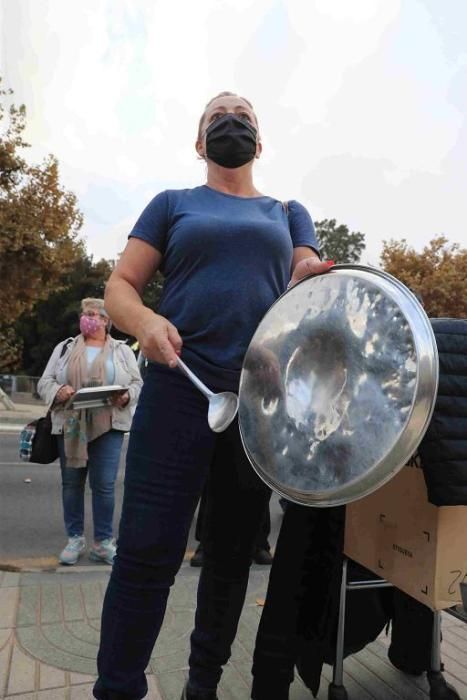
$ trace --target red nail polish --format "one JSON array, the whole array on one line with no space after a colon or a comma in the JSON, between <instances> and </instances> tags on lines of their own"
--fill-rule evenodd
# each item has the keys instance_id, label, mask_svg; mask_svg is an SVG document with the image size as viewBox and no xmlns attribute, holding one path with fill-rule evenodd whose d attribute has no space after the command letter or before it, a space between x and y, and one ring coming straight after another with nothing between
<instances>
[{"instance_id":1,"label":"red nail polish","mask_svg":"<svg viewBox=\"0 0 467 700\"><path fill-rule=\"evenodd\" d=\"M333 266L335 264L333 260L327 260L326 263L329 266Z\"/></svg>"}]
</instances>

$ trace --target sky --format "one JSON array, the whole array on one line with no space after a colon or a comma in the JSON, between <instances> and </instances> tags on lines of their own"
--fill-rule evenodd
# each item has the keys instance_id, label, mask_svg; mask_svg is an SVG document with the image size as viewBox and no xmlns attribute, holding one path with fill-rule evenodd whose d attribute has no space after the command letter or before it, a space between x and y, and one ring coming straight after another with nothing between
<instances>
[{"instance_id":1,"label":"sky","mask_svg":"<svg viewBox=\"0 0 467 700\"><path fill-rule=\"evenodd\" d=\"M5 86L14 89L14 100L27 106L28 161L38 162L51 152L59 159L61 183L76 194L85 219L81 234L93 259L116 258L140 212L155 194L164 189L192 187L205 182L205 166L194 150L198 121L208 99L224 89L236 92L253 102L260 126L264 154L255 165L255 181L259 191L282 200L297 199L307 206L314 220L333 219L365 234L366 246L361 262L378 266L383 240L405 238L418 252L434 237L443 234L451 241L467 246L467 116L467 3L462 0L249 0L15 0L0 0L0 70Z\"/></svg>"}]
</instances>

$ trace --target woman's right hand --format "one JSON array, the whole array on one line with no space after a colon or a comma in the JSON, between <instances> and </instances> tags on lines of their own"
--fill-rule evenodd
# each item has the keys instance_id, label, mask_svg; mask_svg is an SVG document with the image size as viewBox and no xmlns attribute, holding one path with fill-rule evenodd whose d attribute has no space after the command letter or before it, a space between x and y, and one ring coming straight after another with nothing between
<instances>
[{"instance_id":1,"label":"woman's right hand","mask_svg":"<svg viewBox=\"0 0 467 700\"><path fill-rule=\"evenodd\" d=\"M55 397L55 403L65 403L69 398L75 394L75 390L69 385L63 385L58 391Z\"/></svg>"},{"instance_id":2,"label":"woman's right hand","mask_svg":"<svg viewBox=\"0 0 467 700\"><path fill-rule=\"evenodd\" d=\"M177 362L177 355L181 355L182 340L175 326L164 317L155 313L148 309L145 309L146 313L139 323L139 328L136 336L139 343L140 350L146 359L155 361L167 365L172 368L176 366Z\"/></svg>"}]
</instances>

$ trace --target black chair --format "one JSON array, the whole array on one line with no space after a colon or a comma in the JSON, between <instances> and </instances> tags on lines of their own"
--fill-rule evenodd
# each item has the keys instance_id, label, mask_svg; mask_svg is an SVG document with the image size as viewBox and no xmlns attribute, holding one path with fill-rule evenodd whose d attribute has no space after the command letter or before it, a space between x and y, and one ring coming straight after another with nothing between
<instances>
[{"instance_id":1,"label":"black chair","mask_svg":"<svg viewBox=\"0 0 467 700\"><path fill-rule=\"evenodd\" d=\"M328 700L348 700L348 695L343 683L344 643L346 602L347 592L351 591L372 588L392 587L392 584L383 579L348 581L347 571L348 560L344 556L340 596L335 663L333 667L333 678L328 688ZM447 683L442 673L442 667L440 651L441 641L441 611L434 611L434 618L431 657L431 668L426 672L430 688L430 700L461 700L456 690Z\"/></svg>"}]
</instances>

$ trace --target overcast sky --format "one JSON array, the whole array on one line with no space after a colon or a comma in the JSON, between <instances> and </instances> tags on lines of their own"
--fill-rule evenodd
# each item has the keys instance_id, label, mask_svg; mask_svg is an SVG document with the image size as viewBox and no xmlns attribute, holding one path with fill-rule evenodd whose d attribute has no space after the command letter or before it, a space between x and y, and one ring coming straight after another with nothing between
<instances>
[{"instance_id":1,"label":"overcast sky","mask_svg":"<svg viewBox=\"0 0 467 700\"><path fill-rule=\"evenodd\" d=\"M258 189L280 199L296 198L308 206L313 219L332 218L366 234L367 249L361 261L378 265L382 239L405 238L418 250L439 233L466 246L467 196L467 42L467 2L459 0L209 0L0 0L0 72L7 86L14 89L16 103L26 103L28 115L27 139L32 145L27 158L36 161L52 152L60 161L62 183L77 194L85 219L82 235L95 259L115 257L125 244L127 234L145 204L161 189L191 187L204 182L205 171L194 150L197 122L207 100L223 89L237 92L251 99L258 115L264 151L255 169Z\"/></svg>"}]
</instances>

